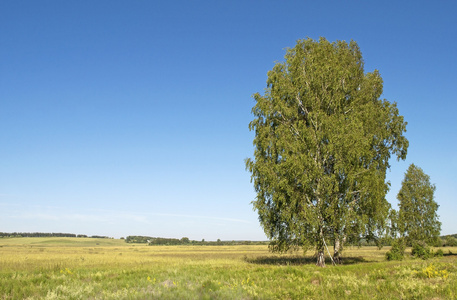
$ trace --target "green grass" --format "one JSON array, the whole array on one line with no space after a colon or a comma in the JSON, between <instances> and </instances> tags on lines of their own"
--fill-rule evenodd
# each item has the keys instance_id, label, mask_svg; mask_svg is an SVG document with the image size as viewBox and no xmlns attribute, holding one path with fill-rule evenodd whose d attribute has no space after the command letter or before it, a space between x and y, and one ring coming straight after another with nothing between
<instances>
[{"instance_id":1,"label":"green grass","mask_svg":"<svg viewBox=\"0 0 457 300\"><path fill-rule=\"evenodd\" d=\"M312 254L292 253L285 255L269 254L267 246L151 246L126 244L123 240L67 238L15 238L11 239L0 239L0 299L368 299L457 299L457 256L449 255L424 261L408 258L400 262L387 262L384 257L388 247L378 251L375 247L346 248L344 264L336 267L329 265L325 268L316 267ZM457 248L443 248L444 253L457 253Z\"/></svg>"}]
</instances>

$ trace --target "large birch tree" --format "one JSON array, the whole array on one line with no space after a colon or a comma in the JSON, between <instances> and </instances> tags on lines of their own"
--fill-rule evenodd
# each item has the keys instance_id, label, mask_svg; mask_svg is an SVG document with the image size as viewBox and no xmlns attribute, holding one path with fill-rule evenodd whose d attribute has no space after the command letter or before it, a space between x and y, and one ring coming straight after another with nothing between
<instances>
[{"instance_id":1,"label":"large birch tree","mask_svg":"<svg viewBox=\"0 0 457 300\"><path fill-rule=\"evenodd\" d=\"M294 48L287 50L284 62L278 62L268 74L267 85L264 95L257 93L253 96L256 102L252 110L255 118L249 125L250 130L255 131L254 146L254 157L246 160L257 195L253 205L266 234L271 241L270 248L274 251L285 251L292 247L316 247L317 265L325 266L324 253L326 241L334 243L334 255L337 260L345 238L372 237L382 231L390 206L385 198L388 188L385 177L391 155L396 155L398 159L405 159L409 143L403 134L406 130L406 123L398 111L396 104L380 99L383 88L383 81L378 71L365 74L362 54L356 42L337 41L332 43L323 38L317 41L311 39L299 40Z\"/></svg>"}]
</instances>

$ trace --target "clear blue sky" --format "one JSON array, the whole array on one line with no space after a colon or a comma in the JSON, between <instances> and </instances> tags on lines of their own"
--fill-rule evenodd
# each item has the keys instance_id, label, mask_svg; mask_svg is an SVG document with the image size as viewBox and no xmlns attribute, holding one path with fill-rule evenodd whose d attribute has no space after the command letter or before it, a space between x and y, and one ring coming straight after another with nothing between
<instances>
[{"instance_id":1,"label":"clear blue sky","mask_svg":"<svg viewBox=\"0 0 457 300\"><path fill-rule=\"evenodd\" d=\"M455 115L457 111L457 1L120 1L0 1L0 231L55 232L113 236L140 235L213 240L266 239L250 203L255 196L249 173L245 171L244 159L251 156L253 133L248 130L248 124L252 119L253 93L262 92L266 86L266 75L276 61L282 60L287 47L293 47L297 39L326 37L329 41L354 39L363 52L366 73L378 68L384 80L384 98L397 102L401 114L405 116L410 144L407 161L398 163L394 159L388 177L392 184L388 199L394 206L404 173L411 162L419 165L437 186L435 197L440 206L439 211L443 234L457 233L457 119Z\"/></svg>"}]
</instances>

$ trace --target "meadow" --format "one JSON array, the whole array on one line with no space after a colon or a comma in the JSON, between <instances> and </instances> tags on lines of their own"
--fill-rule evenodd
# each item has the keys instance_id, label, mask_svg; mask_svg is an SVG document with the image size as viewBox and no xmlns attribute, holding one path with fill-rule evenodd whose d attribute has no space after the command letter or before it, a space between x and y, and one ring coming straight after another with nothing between
<instances>
[{"instance_id":1,"label":"meadow","mask_svg":"<svg viewBox=\"0 0 457 300\"><path fill-rule=\"evenodd\" d=\"M329 260L325 268L315 267L313 253L296 252L280 255L270 253L267 246L147 246L143 244L127 244L124 240L81 238L1 238L0 243L0 299L368 299L457 299L457 248L441 248L446 254L442 257L424 260L407 257L403 261L389 262L384 259L389 246L379 250L375 247L345 248L343 265L334 267Z\"/></svg>"}]
</instances>

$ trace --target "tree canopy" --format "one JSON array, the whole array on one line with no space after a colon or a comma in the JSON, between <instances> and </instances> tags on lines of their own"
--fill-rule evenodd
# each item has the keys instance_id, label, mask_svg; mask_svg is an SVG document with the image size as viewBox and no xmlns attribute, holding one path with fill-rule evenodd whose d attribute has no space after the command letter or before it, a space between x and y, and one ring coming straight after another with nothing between
<instances>
[{"instance_id":1,"label":"tree canopy","mask_svg":"<svg viewBox=\"0 0 457 300\"><path fill-rule=\"evenodd\" d=\"M404 180L402 182L402 186L397 196L399 203L399 226L401 234L407 239L407 243L410 244L415 241L422 241L433 245L439 238L441 227L441 223L437 214L437 210L439 206L434 199L434 193L436 189L435 185L430 183L430 177L418 166L411 164L405 174Z\"/></svg>"},{"instance_id":2,"label":"tree canopy","mask_svg":"<svg viewBox=\"0 0 457 300\"><path fill-rule=\"evenodd\" d=\"M299 40L294 48L287 50L284 62L278 62L268 74L267 85L264 95L254 94L255 104L252 110L255 119L249 123L249 129L255 131L254 146L254 157L246 160L257 195L253 205L266 234L271 241L271 250L276 251L285 251L292 247L317 247L317 264L323 266L325 238L335 243L335 252L340 251L345 238L364 236L372 239L382 227L390 206L384 197L389 188L384 176L392 153L399 159L405 159L409 141L402 135L406 130L406 125L395 104L380 99L383 88L383 81L378 71L365 74L362 54L356 42L337 41L332 44L323 37L318 41L309 39Z\"/></svg>"}]
</instances>

